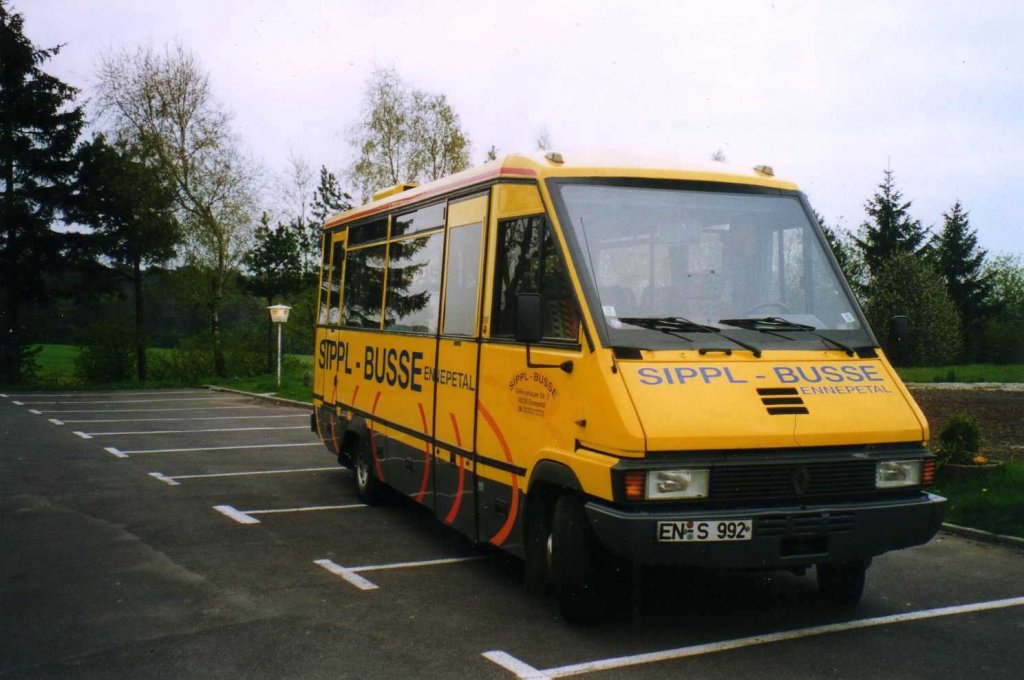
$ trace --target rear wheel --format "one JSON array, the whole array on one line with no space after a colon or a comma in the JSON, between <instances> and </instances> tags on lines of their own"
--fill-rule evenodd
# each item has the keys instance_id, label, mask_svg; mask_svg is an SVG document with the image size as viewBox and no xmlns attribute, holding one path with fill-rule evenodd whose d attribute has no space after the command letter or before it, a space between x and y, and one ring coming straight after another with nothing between
<instances>
[{"instance_id":1,"label":"rear wheel","mask_svg":"<svg viewBox=\"0 0 1024 680\"><path fill-rule=\"evenodd\" d=\"M846 561L848 562L820 563L816 567L819 594L828 599L833 606L842 607L853 606L859 602L863 594L866 576L866 571L871 561Z\"/></svg>"},{"instance_id":2,"label":"rear wheel","mask_svg":"<svg viewBox=\"0 0 1024 680\"><path fill-rule=\"evenodd\" d=\"M551 525L550 537L546 542L552 576L562 617L569 623L594 623L600 615L604 603L598 591L597 571L594 562L596 540L587 520L582 501L573 495L561 495L555 504Z\"/></svg>"},{"instance_id":3,"label":"rear wheel","mask_svg":"<svg viewBox=\"0 0 1024 680\"><path fill-rule=\"evenodd\" d=\"M354 474L357 496L360 501L368 505L378 505L383 501L384 485L376 476L370 452L364 447L360 447L355 454Z\"/></svg>"}]
</instances>

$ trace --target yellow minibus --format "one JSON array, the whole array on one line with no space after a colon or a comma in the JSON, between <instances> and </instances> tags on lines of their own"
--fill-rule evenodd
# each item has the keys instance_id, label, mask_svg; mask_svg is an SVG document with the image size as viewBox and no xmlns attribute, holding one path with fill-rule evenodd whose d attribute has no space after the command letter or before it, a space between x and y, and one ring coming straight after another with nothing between
<instances>
[{"instance_id":1,"label":"yellow minibus","mask_svg":"<svg viewBox=\"0 0 1024 680\"><path fill-rule=\"evenodd\" d=\"M376 504L386 489L407 496L474 541L490 544L524 558L529 581L554 585L563 618L572 621L594 619L623 564L804 571L813 565L822 596L840 606L858 602L872 557L929 541L940 527L945 500L926 491L936 472L926 420L885 357L797 185L775 177L769 167L674 166L668 162L553 153L512 156L423 185L400 185L376 195L371 203L331 218L324 228L314 384L314 428L341 464L352 467L359 499Z\"/></svg>"}]
</instances>

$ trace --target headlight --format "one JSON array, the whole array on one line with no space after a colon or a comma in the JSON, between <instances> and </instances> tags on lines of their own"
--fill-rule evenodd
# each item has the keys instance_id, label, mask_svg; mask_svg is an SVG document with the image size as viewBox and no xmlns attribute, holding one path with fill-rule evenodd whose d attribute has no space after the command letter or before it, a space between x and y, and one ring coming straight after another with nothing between
<instances>
[{"instance_id":1,"label":"headlight","mask_svg":"<svg viewBox=\"0 0 1024 680\"><path fill-rule=\"evenodd\" d=\"M876 468L876 488L887 488L922 485L922 460L902 461L880 461Z\"/></svg>"},{"instance_id":2,"label":"headlight","mask_svg":"<svg viewBox=\"0 0 1024 680\"><path fill-rule=\"evenodd\" d=\"M647 473L645 497L650 500L693 498L703 498L708 496L709 469L677 469L675 470L654 470Z\"/></svg>"}]
</instances>

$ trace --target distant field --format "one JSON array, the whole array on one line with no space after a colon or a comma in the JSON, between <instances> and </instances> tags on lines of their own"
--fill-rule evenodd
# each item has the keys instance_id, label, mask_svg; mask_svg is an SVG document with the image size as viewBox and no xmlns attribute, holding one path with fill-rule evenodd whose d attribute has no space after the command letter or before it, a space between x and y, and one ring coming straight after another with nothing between
<instances>
[{"instance_id":1,"label":"distant field","mask_svg":"<svg viewBox=\"0 0 1024 680\"><path fill-rule=\"evenodd\" d=\"M39 369L36 383L32 387L59 389L99 387L126 387L139 384L134 382L103 385L84 385L77 380L74 373L74 362L78 348L73 345L43 344L37 358ZM282 374L282 389L279 396L305 401L312 401L312 388L304 385L305 374L312 375L313 356L309 355L285 355L289 359ZM225 379L205 378L200 380L199 384L214 384L261 393L276 392L276 375L240 379ZM150 348L146 355L151 359L171 350L161 348ZM151 387L171 387L174 383L162 382L156 383L151 381L146 384Z\"/></svg>"},{"instance_id":2,"label":"distant field","mask_svg":"<svg viewBox=\"0 0 1024 680\"><path fill-rule=\"evenodd\" d=\"M961 382L965 383L986 382L1015 383L1024 382L1024 364L993 365L989 364L972 364L940 367L925 367L903 368L896 369L905 382L931 383L938 382Z\"/></svg>"}]
</instances>

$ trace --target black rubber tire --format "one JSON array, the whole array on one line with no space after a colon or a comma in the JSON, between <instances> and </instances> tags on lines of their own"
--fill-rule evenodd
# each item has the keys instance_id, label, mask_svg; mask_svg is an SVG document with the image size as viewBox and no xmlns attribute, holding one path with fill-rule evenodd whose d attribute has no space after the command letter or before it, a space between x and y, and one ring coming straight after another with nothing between
<instances>
[{"instance_id":1,"label":"black rubber tire","mask_svg":"<svg viewBox=\"0 0 1024 680\"><path fill-rule=\"evenodd\" d=\"M864 591L867 569L870 562L858 561L823 563L816 565L816 571L819 594L827 599L831 605L838 607L848 607L856 605L860 600Z\"/></svg>"},{"instance_id":2,"label":"black rubber tire","mask_svg":"<svg viewBox=\"0 0 1024 680\"><path fill-rule=\"evenodd\" d=\"M525 583L528 590L539 593L547 592L551 585L551 553L553 504L549 498L534 490L527 498L524 531Z\"/></svg>"},{"instance_id":3,"label":"black rubber tire","mask_svg":"<svg viewBox=\"0 0 1024 680\"><path fill-rule=\"evenodd\" d=\"M353 476L358 499L368 505L380 505L384 500L385 492L384 483L377 477L371 454L367 447L363 446L356 450L354 472Z\"/></svg>"},{"instance_id":4,"label":"black rubber tire","mask_svg":"<svg viewBox=\"0 0 1024 680\"><path fill-rule=\"evenodd\" d=\"M573 495L561 495L556 502L552 518L550 548L551 571L562 618L568 623L579 624L591 624L596 622L602 613L603 601L598 589L597 571L594 562L595 538L587 520L582 501Z\"/></svg>"}]
</instances>

